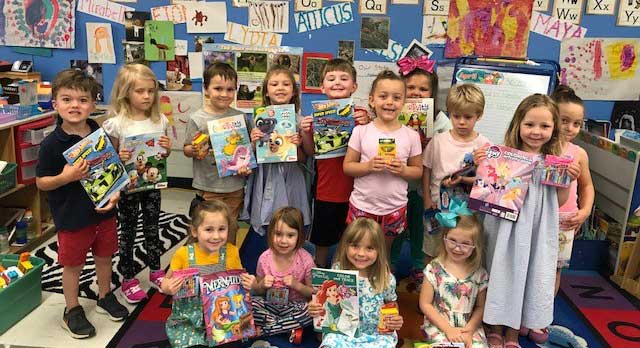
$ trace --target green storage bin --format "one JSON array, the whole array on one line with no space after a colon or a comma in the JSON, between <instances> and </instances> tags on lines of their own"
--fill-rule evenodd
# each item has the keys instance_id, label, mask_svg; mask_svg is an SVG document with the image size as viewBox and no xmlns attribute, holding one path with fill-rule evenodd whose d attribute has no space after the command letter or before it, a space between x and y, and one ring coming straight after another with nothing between
<instances>
[{"instance_id":1,"label":"green storage bin","mask_svg":"<svg viewBox=\"0 0 640 348\"><path fill-rule=\"evenodd\" d=\"M9 329L9 328L22 319L35 308L40 305L42 300L41 279L42 270L45 262L43 259L31 256L30 260L33 266L32 270L0 291L0 323L0 335ZM13 266L17 266L20 255L10 254L8 255L0 255L0 263L6 268Z\"/></svg>"}]
</instances>

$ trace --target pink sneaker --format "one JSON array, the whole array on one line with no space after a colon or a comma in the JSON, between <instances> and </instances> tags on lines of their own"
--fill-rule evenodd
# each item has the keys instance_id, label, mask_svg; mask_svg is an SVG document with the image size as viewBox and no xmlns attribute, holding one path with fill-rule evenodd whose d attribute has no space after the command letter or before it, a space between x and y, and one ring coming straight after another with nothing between
<instances>
[{"instance_id":1,"label":"pink sneaker","mask_svg":"<svg viewBox=\"0 0 640 348\"><path fill-rule=\"evenodd\" d=\"M162 270L159 270L155 271L151 271L150 274L150 286L155 287L160 293L164 293L163 292L161 288L161 284L165 276L165 272Z\"/></svg>"},{"instance_id":2,"label":"pink sneaker","mask_svg":"<svg viewBox=\"0 0 640 348\"><path fill-rule=\"evenodd\" d=\"M140 283L136 278L128 280L123 280L121 288L127 302L131 304L135 304L147 298L147 294L140 288Z\"/></svg>"}]
</instances>

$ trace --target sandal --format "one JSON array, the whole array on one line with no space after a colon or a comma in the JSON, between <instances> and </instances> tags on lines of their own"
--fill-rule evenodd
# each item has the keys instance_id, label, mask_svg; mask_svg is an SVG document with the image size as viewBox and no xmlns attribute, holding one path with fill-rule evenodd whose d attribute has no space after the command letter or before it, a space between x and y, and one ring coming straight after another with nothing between
<instances>
[{"instance_id":1,"label":"sandal","mask_svg":"<svg viewBox=\"0 0 640 348\"><path fill-rule=\"evenodd\" d=\"M518 342L514 341L510 341L505 343L504 348L522 348L519 344Z\"/></svg>"},{"instance_id":2,"label":"sandal","mask_svg":"<svg viewBox=\"0 0 640 348\"><path fill-rule=\"evenodd\" d=\"M547 342L549 338L549 332L547 328L543 328L545 329L533 329L529 330L528 334L528 338L532 341L537 344L543 344Z\"/></svg>"},{"instance_id":3,"label":"sandal","mask_svg":"<svg viewBox=\"0 0 640 348\"><path fill-rule=\"evenodd\" d=\"M505 348L504 343L504 337L501 335L497 333L490 333L486 335L487 339L487 343L489 344L489 348ZM499 341L499 343L490 343L489 341L490 339L494 339L495 341Z\"/></svg>"}]
</instances>

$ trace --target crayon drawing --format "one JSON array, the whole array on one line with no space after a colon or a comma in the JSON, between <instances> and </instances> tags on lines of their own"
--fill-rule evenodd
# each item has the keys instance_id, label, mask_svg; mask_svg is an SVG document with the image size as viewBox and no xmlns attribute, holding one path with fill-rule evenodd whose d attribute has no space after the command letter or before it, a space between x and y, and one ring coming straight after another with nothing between
<instances>
[{"instance_id":1,"label":"crayon drawing","mask_svg":"<svg viewBox=\"0 0 640 348\"><path fill-rule=\"evenodd\" d=\"M6 21L4 31L8 34L5 38L6 45L14 46L59 48L70 49L75 48L75 14L76 0L70 0L63 1L57 0L42 0L40 1L4 1L3 13Z\"/></svg>"},{"instance_id":2,"label":"crayon drawing","mask_svg":"<svg viewBox=\"0 0 640 348\"><path fill-rule=\"evenodd\" d=\"M182 149L185 141L184 137L186 132L186 126L192 113L201 108L203 99L201 92L184 92L160 91L160 112L165 115L169 121L169 128L167 132L172 141L172 148L178 150Z\"/></svg>"},{"instance_id":3,"label":"crayon drawing","mask_svg":"<svg viewBox=\"0 0 640 348\"><path fill-rule=\"evenodd\" d=\"M226 14L226 3L222 2L193 2L185 5L186 9L186 25L188 33L222 33L226 32L227 23Z\"/></svg>"},{"instance_id":4,"label":"crayon drawing","mask_svg":"<svg viewBox=\"0 0 640 348\"><path fill-rule=\"evenodd\" d=\"M88 59L89 63L106 63L115 64L116 62L115 52L113 42L112 28L110 23L86 23L87 43Z\"/></svg>"}]
</instances>

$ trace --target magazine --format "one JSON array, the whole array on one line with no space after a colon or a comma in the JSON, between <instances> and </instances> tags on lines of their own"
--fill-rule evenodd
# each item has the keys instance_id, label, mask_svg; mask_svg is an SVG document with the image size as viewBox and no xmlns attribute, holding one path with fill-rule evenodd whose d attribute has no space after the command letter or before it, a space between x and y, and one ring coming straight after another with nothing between
<instances>
[{"instance_id":1,"label":"magazine","mask_svg":"<svg viewBox=\"0 0 640 348\"><path fill-rule=\"evenodd\" d=\"M323 315L314 319L314 329L319 332L328 333L337 333L347 335L353 337L359 325L359 308L357 284L358 282L358 271L331 270L327 269L313 268L311 272L312 284L315 293L313 297L316 302L323 305L324 311Z\"/></svg>"},{"instance_id":2,"label":"magazine","mask_svg":"<svg viewBox=\"0 0 640 348\"><path fill-rule=\"evenodd\" d=\"M120 160L119 156L108 137L102 128L100 128L65 151L63 155L67 162L71 165L84 158L89 164L89 170L88 177L79 181L89 196L90 200L98 207L104 206L112 195L126 186L130 182L124 166Z\"/></svg>"},{"instance_id":3,"label":"magazine","mask_svg":"<svg viewBox=\"0 0 640 348\"><path fill-rule=\"evenodd\" d=\"M244 289L241 283L240 275L246 271L243 270L229 270L200 276L200 289L204 313L206 337L210 346L214 346L251 337L256 335L249 292Z\"/></svg>"},{"instance_id":4,"label":"magazine","mask_svg":"<svg viewBox=\"0 0 640 348\"><path fill-rule=\"evenodd\" d=\"M417 131L420 135L421 142L425 144L427 140L433 138L434 128L434 102L433 98L408 98L405 102L403 109L398 118L401 123Z\"/></svg>"},{"instance_id":5,"label":"magazine","mask_svg":"<svg viewBox=\"0 0 640 348\"><path fill-rule=\"evenodd\" d=\"M291 142L292 136L296 134L296 120L295 105L290 104L284 105L274 105L263 107L258 107L254 109L254 125L263 132L263 137L256 142L256 155L258 163L297 162L297 146Z\"/></svg>"},{"instance_id":6,"label":"magazine","mask_svg":"<svg viewBox=\"0 0 640 348\"><path fill-rule=\"evenodd\" d=\"M469 208L501 218L517 222L519 211L522 206L538 159L537 155L510 148L502 145L492 145L486 151L487 158L478 166L476 178L470 194Z\"/></svg>"},{"instance_id":7,"label":"magazine","mask_svg":"<svg viewBox=\"0 0 640 348\"><path fill-rule=\"evenodd\" d=\"M166 157L164 156L167 150L160 146L158 142L163 133L153 133L126 137L121 147L131 152L131 158L125 162L125 167L129 177L130 182L127 188L127 193L166 188L168 186L167 179Z\"/></svg>"},{"instance_id":8,"label":"magazine","mask_svg":"<svg viewBox=\"0 0 640 348\"><path fill-rule=\"evenodd\" d=\"M339 99L318 101L312 101L313 113L313 134L316 159L323 159L339 157L345 155L350 137L355 126L355 120L353 117L354 106L352 98Z\"/></svg>"},{"instance_id":9,"label":"magazine","mask_svg":"<svg viewBox=\"0 0 640 348\"><path fill-rule=\"evenodd\" d=\"M176 299L192 297L199 295L199 273L198 269L194 268L187 268L173 271L173 276L175 277L184 278L185 280L182 286L174 296L173 294L173 299Z\"/></svg>"},{"instance_id":10,"label":"magazine","mask_svg":"<svg viewBox=\"0 0 640 348\"><path fill-rule=\"evenodd\" d=\"M217 169L220 177L235 175L243 168L251 169L257 166L245 121L244 113L237 115L209 121L208 124L209 136L214 154Z\"/></svg>"}]
</instances>

